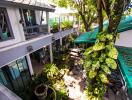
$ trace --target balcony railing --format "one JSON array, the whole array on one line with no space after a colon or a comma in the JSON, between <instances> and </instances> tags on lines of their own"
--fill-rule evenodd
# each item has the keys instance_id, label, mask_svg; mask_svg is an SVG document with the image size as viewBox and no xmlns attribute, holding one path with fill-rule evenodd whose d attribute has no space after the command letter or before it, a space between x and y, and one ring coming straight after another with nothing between
<instances>
[{"instance_id":1,"label":"balcony railing","mask_svg":"<svg viewBox=\"0 0 132 100\"><path fill-rule=\"evenodd\" d=\"M48 34L48 25L33 25L35 26L30 26L24 27L24 30L26 39L31 39L37 37L41 35Z\"/></svg>"}]
</instances>

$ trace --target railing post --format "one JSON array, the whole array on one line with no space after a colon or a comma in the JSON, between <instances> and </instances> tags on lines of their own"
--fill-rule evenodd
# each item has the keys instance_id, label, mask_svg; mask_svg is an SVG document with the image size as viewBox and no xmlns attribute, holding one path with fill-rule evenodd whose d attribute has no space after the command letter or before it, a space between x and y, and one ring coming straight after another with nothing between
<instances>
[{"instance_id":1,"label":"railing post","mask_svg":"<svg viewBox=\"0 0 132 100\"><path fill-rule=\"evenodd\" d=\"M50 27L49 16L49 12L46 12L46 22L48 26L48 31L49 35L51 32L50 31ZM53 61L53 57L52 46L52 42L49 46L50 54L50 60L52 64Z\"/></svg>"},{"instance_id":2,"label":"railing post","mask_svg":"<svg viewBox=\"0 0 132 100\"><path fill-rule=\"evenodd\" d=\"M63 31L62 30L61 25L61 16L59 16L59 32ZM62 35L59 40L60 40L60 44L62 47L63 42L62 44Z\"/></svg>"}]
</instances>

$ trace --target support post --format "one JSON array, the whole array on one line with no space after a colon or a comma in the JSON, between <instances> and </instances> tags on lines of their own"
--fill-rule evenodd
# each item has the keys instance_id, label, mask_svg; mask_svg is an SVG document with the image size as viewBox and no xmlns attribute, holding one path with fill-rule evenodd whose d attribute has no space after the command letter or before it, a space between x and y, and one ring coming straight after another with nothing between
<instances>
[{"instance_id":1,"label":"support post","mask_svg":"<svg viewBox=\"0 0 132 100\"><path fill-rule=\"evenodd\" d=\"M59 32L63 31L62 30L61 25L61 16L59 16ZM62 35L60 38L60 44L62 47Z\"/></svg>"},{"instance_id":2,"label":"support post","mask_svg":"<svg viewBox=\"0 0 132 100\"><path fill-rule=\"evenodd\" d=\"M52 64L53 61L53 55L52 48L52 44L49 45L50 53L50 60Z\"/></svg>"},{"instance_id":3,"label":"support post","mask_svg":"<svg viewBox=\"0 0 132 100\"><path fill-rule=\"evenodd\" d=\"M46 12L46 21L48 28L48 33L52 33L50 32L50 28L49 17L49 12Z\"/></svg>"},{"instance_id":4,"label":"support post","mask_svg":"<svg viewBox=\"0 0 132 100\"><path fill-rule=\"evenodd\" d=\"M62 46L63 45L62 40L62 38L60 38L60 45Z\"/></svg>"},{"instance_id":5,"label":"support post","mask_svg":"<svg viewBox=\"0 0 132 100\"><path fill-rule=\"evenodd\" d=\"M33 69L31 62L31 60L29 55L30 54L26 55L28 65L31 76L32 75L34 74Z\"/></svg>"},{"instance_id":6,"label":"support post","mask_svg":"<svg viewBox=\"0 0 132 100\"><path fill-rule=\"evenodd\" d=\"M49 16L49 12L46 12L46 20L48 27L48 32L50 35L50 32L51 34L50 29ZM50 60L52 64L53 61L53 55L52 48L52 44L49 45L50 55Z\"/></svg>"}]
</instances>

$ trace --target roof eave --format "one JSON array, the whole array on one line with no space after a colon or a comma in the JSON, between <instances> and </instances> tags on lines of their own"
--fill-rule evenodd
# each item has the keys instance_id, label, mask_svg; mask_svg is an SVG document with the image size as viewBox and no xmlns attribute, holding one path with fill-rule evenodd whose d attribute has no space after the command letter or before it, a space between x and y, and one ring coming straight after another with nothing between
<instances>
[{"instance_id":1,"label":"roof eave","mask_svg":"<svg viewBox=\"0 0 132 100\"><path fill-rule=\"evenodd\" d=\"M56 10L54 8L50 7L44 7L33 5L24 4L15 2L7 1L0 1L0 6L5 7L9 7L10 6L11 7L22 8L26 9L25 8L27 9L36 10L46 11L49 12L53 12Z\"/></svg>"}]
</instances>

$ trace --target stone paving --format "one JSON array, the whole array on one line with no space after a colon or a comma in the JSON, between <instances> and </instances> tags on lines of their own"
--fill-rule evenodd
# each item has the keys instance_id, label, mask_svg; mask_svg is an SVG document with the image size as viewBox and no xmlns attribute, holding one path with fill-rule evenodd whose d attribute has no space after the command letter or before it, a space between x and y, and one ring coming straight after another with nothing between
<instances>
[{"instance_id":1,"label":"stone paving","mask_svg":"<svg viewBox=\"0 0 132 100\"><path fill-rule=\"evenodd\" d=\"M64 76L65 83L67 87L67 89L69 93L69 97L70 99L68 100L88 100L85 94L84 89L86 85L85 84L85 74L84 74L85 72L81 70L80 71L74 68L69 74ZM116 95L112 92L113 91L109 89L107 94L108 94L105 98L104 96L104 100L129 100L131 99L127 99L127 98L122 88L121 91Z\"/></svg>"}]
</instances>

